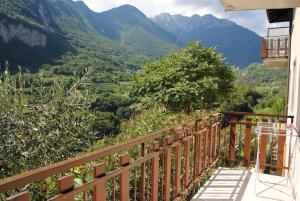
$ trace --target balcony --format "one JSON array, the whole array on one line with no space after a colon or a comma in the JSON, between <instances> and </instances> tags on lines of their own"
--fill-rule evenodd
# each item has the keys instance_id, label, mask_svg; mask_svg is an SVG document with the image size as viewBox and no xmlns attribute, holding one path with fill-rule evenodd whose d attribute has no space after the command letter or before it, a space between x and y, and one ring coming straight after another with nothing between
<instances>
[{"instance_id":1,"label":"balcony","mask_svg":"<svg viewBox=\"0 0 300 201\"><path fill-rule=\"evenodd\" d=\"M288 67L289 47L289 37L288 32L289 28L285 27L281 28L269 28L267 37L262 38L262 47L261 54L263 61L264 65L268 67Z\"/></svg>"},{"instance_id":2,"label":"balcony","mask_svg":"<svg viewBox=\"0 0 300 201\"><path fill-rule=\"evenodd\" d=\"M259 179L271 178L272 181L285 179L288 174L291 156L286 154L288 139L286 135L287 122L293 123L293 116L225 112L210 116L204 119L198 119L187 122L131 140L64 161L5 179L0 181L0 199L4 197L9 201L28 201L37 194L41 196L40 200L92 200L96 201L113 200L127 201L132 200L152 201L165 200L242 200L249 192L253 194L251 190L256 184L251 175L251 169L256 166L261 175ZM258 138L255 131L262 125L276 125L276 136L267 135L274 127L263 127ZM30 188L30 184L36 182L42 183L41 188ZM54 188L47 185L46 179L55 181ZM217 185L222 192L216 194L214 189ZM210 177L205 185L202 184Z\"/></svg>"}]
</instances>

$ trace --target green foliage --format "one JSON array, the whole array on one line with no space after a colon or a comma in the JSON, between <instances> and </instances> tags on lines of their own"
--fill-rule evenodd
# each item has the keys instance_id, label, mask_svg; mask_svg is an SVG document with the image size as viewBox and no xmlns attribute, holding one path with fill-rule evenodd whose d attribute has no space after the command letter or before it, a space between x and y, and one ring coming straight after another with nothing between
<instances>
[{"instance_id":1,"label":"green foliage","mask_svg":"<svg viewBox=\"0 0 300 201\"><path fill-rule=\"evenodd\" d=\"M109 145L116 144L141 136L147 135L155 131L180 123L189 120L193 117L187 115L183 113L170 113L165 110L165 108L156 106L146 110L140 111L140 113L135 116L129 121L123 122L121 126L121 133L116 136L109 136L105 137L97 142L94 146L90 147L87 151L91 151L99 149L105 147Z\"/></svg>"},{"instance_id":2,"label":"green foliage","mask_svg":"<svg viewBox=\"0 0 300 201\"><path fill-rule=\"evenodd\" d=\"M237 84L252 87L258 87L262 88L259 90L263 90L265 86L266 87L272 87L276 86L284 88L287 82L287 68L274 68L266 67L261 64L251 64L245 69L240 71L239 75L237 78Z\"/></svg>"},{"instance_id":3,"label":"green foliage","mask_svg":"<svg viewBox=\"0 0 300 201\"><path fill-rule=\"evenodd\" d=\"M37 74L31 74L20 72L14 75L9 74L7 65L5 70L0 76L0 131L1 135L0 146L1 151L0 156L0 179L14 175L63 160L78 154L103 138L107 138L120 132L121 122L131 117L133 113L129 106L132 102L122 95L107 93L98 93L88 90L87 82L93 72L92 68L85 71L74 72L73 75L63 76L54 75L51 71L42 71ZM28 185L24 189L31 190L33 196L31 200L41 200L45 199L42 190L44 183L48 186L48 196L55 195L56 191L56 176ZM75 168L70 172L82 176L80 171ZM0 194L0 200L4 200L3 194ZM13 191L5 194L10 195Z\"/></svg>"},{"instance_id":4,"label":"green foliage","mask_svg":"<svg viewBox=\"0 0 300 201\"><path fill-rule=\"evenodd\" d=\"M243 87L239 86L230 94L230 99L223 104L222 109L225 111L247 112L253 112L254 108L258 103L262 97L263 96L253 89Z\"/></svg>"},{"instance_id":5,"label":"green foliage","mask_svg":"<svg viewBox=\"0 0 300 201\"><path fill-rule=\"evenodd\" d=\"M250 88L258 93L263 97L257 99L257 103L253 109L254 111L259 112L267 113L284 114L285 110L285 102L287 91L287 76L288 68L269 68L264 66L260 64L252 64L244 70L240 71L237 77L236 86L242 86L246 88Z\"/></svg>"},{"instance_id":6,"label":"green foliage","mask_svg":"<svg viewBox=\"0 0 300 201\"><path fill-rule=\"evenodd\" d=\"M224 64L221 56L217 54L214 48L207 48L198 43L194 42L189 44L187 47L176 53L171 53L160 60L149 63L143 66L141 73L136 74L130 88L130 96L137 99L144 105L149 103L149 100L166 105L167 108L173 111L184 111L189 112L198 109L204 109L215 108L221 104L229 95L232 91L233 87L234 75L232 68Z\"/></svg>"},{"instance_id":7,"label":"green foliage","mask_svg":"<svg viewBox=\"0 0 300 201\"><path fill-rule=\"evenodd\" d=\"M11 176L29 170L62 160L74 155L79 152L84 148L92 145L97 137L93 125L98 116L90 112L88 96L85 91L78 91L75 86L84 78L79 78L69 87L65 87L63 80L58 78L53 80L53 84L47 88L43 84L44 80L42 72L33 78L30 74L19 73L14 76L9 75L6 70L0 77L0 130L1 136L0 147L1 151L0 156L0 178Z\"/></svg>"},{"instance_id":8,"label":"green foliage","mask_svg":"<svg viewBox=\"0 0 300 201\"><path fill-rule=\"evenodd\" d=\"M286 103L285 99L280 99L276 101L273 105L271 109L273 114L281 115L285 113L286 107Z\"/></svg>"},{"instance_id":9,"label":"green foliage","mask_svg":"<svg viewBox=\"0 0 300 201\"><path fill-rule=\"evenodd\" d=\"M132 116L134 110L130 109L130 106L133 102L128 99L128 98L114 94L107 93L103 93L103 94L97 96L97 98L91 105L91 109L97 111L114 113L120 120L125 119L127 119Z\"/></svg>"}]
</instances>

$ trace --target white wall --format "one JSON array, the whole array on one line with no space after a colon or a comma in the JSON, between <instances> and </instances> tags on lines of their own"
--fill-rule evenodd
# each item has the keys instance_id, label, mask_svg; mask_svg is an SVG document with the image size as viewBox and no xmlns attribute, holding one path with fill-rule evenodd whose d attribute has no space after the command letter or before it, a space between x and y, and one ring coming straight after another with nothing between
<instances>
[{"instance_id":1,"label":"white wall","mask_svg":"<svg viewBox=\"0 0 300 201\"><path fill-rule=\"evenodd\" d=\"M300 83L300 8L296 8L298 9L294 9L294 14L293 19L294 17L292 28L291 46L290 65L290 72L289 76L290 84L289 90L288 115L294 115L294 124L295 128L294 135L297 135L297 133L300 129L300 89L299 91ZM290 141L289 137L287 140L287 151L290 147L290 152L292 157L290 167L290 177L292 181L295 186L295 195L297 198L297 200L300 200L300 142L298 138L292 136L291 143L289 147Z\"/></svg>"}]
</instances>

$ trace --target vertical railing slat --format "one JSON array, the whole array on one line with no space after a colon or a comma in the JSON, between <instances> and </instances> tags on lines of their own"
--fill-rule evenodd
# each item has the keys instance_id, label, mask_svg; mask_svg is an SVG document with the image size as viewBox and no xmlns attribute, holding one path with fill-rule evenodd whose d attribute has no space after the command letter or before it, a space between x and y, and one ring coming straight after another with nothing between
<instances>
[{"instance_id":1,"label":"vertical railing slat","mask_svg":"<svg viewBox=\"0 0 300 201\"><path fill-rule=\"evenodd\" d=\"M220 150L221 146L220 148L221 144L221 131L222 127L221 120L222 122L222 117L220 114L218 117L217 129L218 143L218 149L217 152L219 157L220 155Z\"/></svg>"},{"instance_id":2,"label":"vertical railing slat","mask_svg":"<svg viewBox=\"0 0 300 201\"><path fill-rule=\"evenodd\" d=\"M270 45L270 53L271 51L270 56L268 55L270 57L274 57L274 51L273 44L273 40L272 37L269 41Z\"/></svg>"},{"instance_id":3,"label":"vertical railing slat","mask_svg":"<svg viewBox=\"0 0 300 201\"><path fill-rule=\"evenodd\" d=\"M284 175L284 171L283 167L285 166L285 160L284 156L285 148L286 137L282 135L285 135L285 132L284 131L280 131L279 133L278 140L278 144L277 167L277 173L281 176L286 176Z\"/></svg>"},{"instance_id":4,"label":"vertical railing slat","mask_svg":"<svg viewBox=\"0 0 300 201\"><path fill-rule=\"evenodd\" d=\"M266 129L262 129L261 138L260 136L261 140L260 147L259 162L260 166L259 168L261 172L262 170L262 173L265 169L266 160L267 148L267 143L268 135L266 134L267 130ZM264 119L261 121L265 123L268 122L268 120Z\"/></svg>"},{"instance_id":5,"label":"vertical railing slat","mask_svg":"<svg viewBox=\"0 0 300 201\"><path fill-rule=\"evenodd\" d=\"M198 133L198 166L197 164L198 168L198 176L199 176L202 170L203 151L202 150L203 146L202 142L203 143L202 141L203 137L203 133L202 128L203 130L202 123L198 126L200 126Z\"/></svg>"},{"instance_id":6,"label":"vertical railing slat","mask_svg":"<svg viewBox=\"0 0 300 201\"><path fill-rule=\"evenodd\" d=\"M261 54L262 59L268 58L267 57L267 40L264 38L262 38Z\"/></svg>"},{"instance_id":7,"label":"vertical railing slat","mask_svg":"<svg viewBox=\"0 0 300 201\"><path fill-rule=\"evenodd\" d=\"M213 116L213 123L212 127L213 139L213 147L212 145L213 149L212 156L212 161L215 161L216 157L216 152L217 146L215 145L217 145L216 141L217 141L216 137L217 139L217 133L216 135L217 128L216 123L217 123L216 119L217 120L215 116Z\"/></svg>"},{"instance_id":8,"label":"vertical railing slat","mask_svg":"<svg viewBox=\"0 0 300 201\"><path fill-rule=\"evenodd\" d=\"M128 201L130 199L129 192L129 182L130 174L129 170L124 170L120 175L120 200L123 201ZM130 158L128 154L127 154L120 156L120 166L124 167L129 165L130 161Z\"/></svg>"},{"instance_id":9,"label":"vertical railing slat","mask_svg":"<svg viewBox=\"0 0 300 201\"><path fill-rule=\"evenodd\" d=\"M166 201L170 201L170 193L171 175L171 159L172 149L171 147L167 147L167 148L164 152L164 200ZM168 146L172 144L174 138L170 137L166 139L165 145Z\"/></svg>"},{"instance_id":10,"label":"vertical railing slat","mask_svg":"<svg viewBox=\"0 0 300 201\"><path fill-rule=\"evenodd\" d=\"M94 201L106 201L105 183L107 182L103 181L100 181L102 182L98 182L96 186L94 188ZM93 174L94 178L99 178L103 177L106 173L106 163L101 163L96 165L95 165L93 170Z\"/></svg>"},{"instance_id":11,"label":"vertical railing slat","mask_svg":"<svg viewBox=\"0 0 300 201\"><path fill-rule=\"evenodd\" d=\"M208 133L208 162L207 160L209 166L210 163L211 165L212 159L212 129L211 118L209 118L207 119Z\"/></svg>"},{"instance_id":12,"label":"vertical railing slat","mask_svg":"<svg viewBox=\"0 0 300 201\"><path fill-rule=\"evenodd\" d=\"M287 56L288 56L288 38L285 38L285 42L284 49L285 47L284 51L284 55Z\"/></svg>"},{"instance_id":13,"label":"vertical railing slat","mask_svg":"<svg viewBox=\"0 0 300 201\"><path fill-rule=\"evenodd\" d=\"M202 165L202 170L203 172L206 168L207 162L207 132L208 134L207 129L205 124L205 128L202 132L203 138L203 150Z\"/></svg>"},{"instance_id":14,"label":"vertical railing slat","mask_svg":"<svg viewBox=\"0 0 300 201\"><path fill-rule=\"evenodd\" d=\"M145 201L145 171L146 165L147 164L143 163L141 165L141 187L140 192L141 198L140 196L141 201ZM141 156L144 157L145 157L145 143L142 143L141 148Z\"/></svg>"},{"instance_id":15,"label":"vertical railing slat","mask_svg":"<svg viewBox=\"0 0 300 201\"><path fill-rule=\"evenodd\" d=\"M152 160L152 167L151 184L151 201L158 201L158 189L159 171L159 155L156 155ZM159 142L154 142L152 146L153 146L152 148L154 152L158 152L160 147Z\"/></svg>"},{"instance_id":16,"label":"vertical railing slat","mask_svg":"<svg viewBox=\"0 0 300 201\"><path fill-rule=\"evenodd\" d=\"M184 130L186 131L185 148L185 161L184 168L185 166L184 170L185 168L184 180L185 188L188 187L190 180L189 181L190 177L190 147L191 143L190 134L190 130L191 129L187 128Z\"/></svg>"},{"instance_id":17,"label":"vertical railing slat","mask_svg":"<svg viewBox=\"0 0 300 201\"><path fill-rule=\"evenodd\" d=\"M193 162L194 168L194 176L193 174L194 179L194 181L197 177L199 173L198 161L199 159L198 154L199 156L199 149L198 151L199 145L199 132L198 134L199 128L197 121L195 124L194 133L194 158Z\"/></svg>"},{"instance_id":18,"label":"vertical railing slat","mask_svg":"<svg viewBox=\"0 0 300 201\"><path fill-rule=\"evenodd\" d=\"M277 43L277 47L278 45L277 50L277 56L280 57L281 55L280 56L281 44L281 40L279 36Z\"/></svg>"},{"instance_id":19,"label":"vertical railing slat","mask_svg":"<svg viewBox=\"0 0 300 201\"><path fill-rule=\"evenodd\" d=\"M180 196L181 188L181 152L182 146L181 141L182 137L181 133L178 133L177 136L177 141L178 143L175 148L176 150L176 154L175 171L175 197L176 197Z\"/></svg>"},{"instance_id":20,"label":"vertical railing slat","mask_svg":"<svg viewBox=\"0 0 300 201\"><path fill-rule=\"evenodd\" d=\"M235 159L235 143L236 133L236 129L237 117L232 117L230 121L230 133L229 150L229 162L231 166L234 163Z\"/></svg>"},{"instance_id":21,"label":"vertical railing slat","mask_svg":"<svg viewBox=\"0 0 300 201\"><path fill-rule=\"evenodd\" d=\"M251 158L250 160L251 146L251 141L252 125L252 119L248 118L246 120L246 130L244 142L244 148L245 158L245 162L247 166L249 165Z\"/></svg>"}]
</instances>

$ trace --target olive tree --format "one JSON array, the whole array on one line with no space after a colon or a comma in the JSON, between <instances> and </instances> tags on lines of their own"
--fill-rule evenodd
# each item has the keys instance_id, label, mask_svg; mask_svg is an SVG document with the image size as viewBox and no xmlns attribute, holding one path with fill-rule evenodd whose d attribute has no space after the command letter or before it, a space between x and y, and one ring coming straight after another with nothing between
<instances>
[{"instance_id":1,"label":"olive tree","mask_svg":"<svg viewBox=\"0 0 300 201\"><path fill-rule=\"evenodd\" d=\"M143 66L141 72L136 74L131 85L129 94L143 105L149 105L149 103L154 103L163 104L169 109L173 111L181 111L190 112L196 109L211 109L217 107L228 98L234 87L234 71L232 67L224 63L224 59L221 55L217 53L215 48L209 48L204 46L197 42L192 42L187 47L180 50L179 52L171 53L159 60L148 63Z\"/></svg>"}]
</instances>

